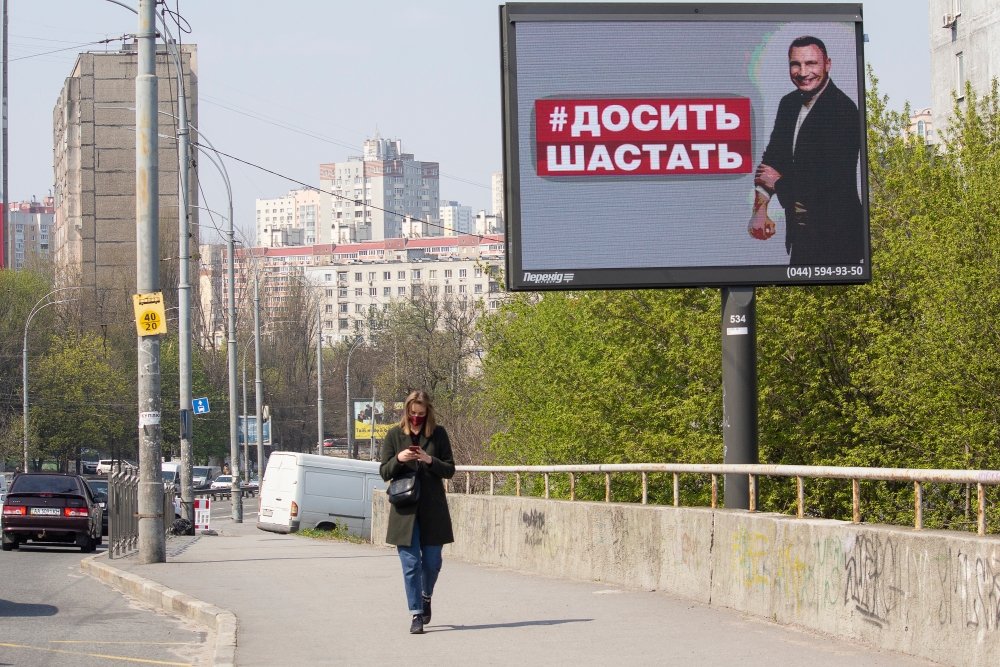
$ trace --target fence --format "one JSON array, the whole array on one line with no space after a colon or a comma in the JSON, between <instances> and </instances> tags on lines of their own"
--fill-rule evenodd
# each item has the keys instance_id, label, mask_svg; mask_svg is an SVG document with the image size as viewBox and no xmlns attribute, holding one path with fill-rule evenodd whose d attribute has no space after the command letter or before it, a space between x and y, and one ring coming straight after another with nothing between
<instances>
[{"instance_id":1,"label":"fence","mask_svg":"<svg viewBox=\"0 0 1000 667\"><path fill-rule=\"evenodd\" d=\"M860 481L865 480L888 482L912 482L914 490L914 528L923 530L923 485L932 483L976 485L977 534L986 535L986 486L1000 486L1000 471L877 468L754 464L593 464L588 465L518 466L456 466L456 472L465 474L465 493L472 493L472 475L489 474L489 495L495 495L497 474L515 475L515 495L521 496L522 475L542 475L544 479L544 498L550 499L550 475L569 475L570 500L576 500L576 481L578 475L605 475L605 502L611 502L611 475L620 473L641 474L642 504L648 504L649 480L650 473L672 473L673 506L680 506L680 474L707 475L711 476L711 508L718 507L718 475L747 475L749 483L749 511L757 512L758 477L794 478L796 485L796 517L805 517L805 479L852 480L852 523L861 523L861 504ZM452 479L449 490L456 485Z\"/></svg>"},{"instance_id":2,"label":"fence","mask_svg":"<svg viewBox=\"0 0 1000 667\"><path fill-rule=\"evenodd\" d=\"M108 510L109 514L108 555L112 559L125 557L138 551L138 494L139 476L136 470L109 473ZM174 491L168 488L164 490L163 503L164 530L170 530L174 517Z\"/></svg>"}]
</instances>

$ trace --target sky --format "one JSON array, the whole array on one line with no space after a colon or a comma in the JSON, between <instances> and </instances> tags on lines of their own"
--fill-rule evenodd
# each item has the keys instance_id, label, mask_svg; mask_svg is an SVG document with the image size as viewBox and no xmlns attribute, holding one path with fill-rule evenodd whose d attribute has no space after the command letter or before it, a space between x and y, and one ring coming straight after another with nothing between
<instances>
[{"instance_id":1,"label":"sky","mask_svg":"<svg viewBox=\"0 0 1000 667\"><path fill-rule=\"evenodd\" d=\"M490 211L490 175L502 168L498 0L367 0L361 3L324 0L167 0L191 27L181 41L198 44L199 129L217 149L304 183L318 185L318 165L359 154L365 137L401 138L404 150L419 159L441 164L440 199ZM8 89L9 199L22 200L49 195L52 187L52 109L79 52L107 48L93 42L137 31L137 15L106 0L9 0ZM865 55L893 109L930 106L930 68L928 0L868 0L864 5ZM255 199L279 197L300 185L228 159L237 227L252 239ZM203 206L222 212L227 209L226 192L211 166L202 162ZM120 0L137 8L139 0ZM106 46L116 50L120 40Z\"/></svg>"}]
</instances>

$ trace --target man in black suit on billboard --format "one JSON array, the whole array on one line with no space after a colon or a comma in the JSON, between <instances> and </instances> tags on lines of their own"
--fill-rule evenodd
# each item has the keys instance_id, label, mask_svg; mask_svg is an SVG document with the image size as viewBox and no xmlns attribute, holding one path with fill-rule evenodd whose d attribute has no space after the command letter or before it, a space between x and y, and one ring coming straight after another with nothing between
<instances>
[{"instance_id":1,"label":"man in black suit on billboard","mask_svg":"<svg viewBox=\"0 0 1000 667\"><path fill-rule=\"evenodd\" d=\"M786 246L790 265L810 265L861 264L864 253L863 213L856 183L861 136L859 112L856 104L833 83L829 74L831 63L824 43L816 37L805 36L794 39L788 51L790 78L797 89L781 99L768 145L755 174L755 203L748 231L755 239L766 240L774 234L775 226L766 213L772 195L776 194L786 216Z\"/></svg>"}]
</instances>

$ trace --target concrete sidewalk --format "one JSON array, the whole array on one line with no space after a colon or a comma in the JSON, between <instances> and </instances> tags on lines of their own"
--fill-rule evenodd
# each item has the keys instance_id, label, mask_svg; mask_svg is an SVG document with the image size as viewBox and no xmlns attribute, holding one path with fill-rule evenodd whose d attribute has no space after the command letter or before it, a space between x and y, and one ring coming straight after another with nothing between
<instances>
[{"instance_id":1,"label":"concrete sidewalk","mask_svg":"<svg viewBox=\"0 0 1000 667\"><path fill-rule=\"evenodd\" d=\"M403 659L410 664L562 665L653 664L771 666L777 663L820 665L929 665L928 661L875 650L655 592L625 590L592 583L547 578L466 563L447 558L434 597L434 616L424 635L411 637L399 563L394 550L262 532L251 519L242 524L212 517L215 534L168 539L168 562L144 565L131 558L110 561L105 554L83 560L84 571L153 606L195 620L213 630L213 664L222 666L351 665Z\"/></svg>"}]
</instances>

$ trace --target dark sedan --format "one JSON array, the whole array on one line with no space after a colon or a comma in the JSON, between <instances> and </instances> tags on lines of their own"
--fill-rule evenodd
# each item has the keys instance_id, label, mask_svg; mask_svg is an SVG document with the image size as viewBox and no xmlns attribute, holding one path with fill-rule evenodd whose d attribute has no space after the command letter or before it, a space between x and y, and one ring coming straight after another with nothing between
<instances>
[{"instance_id":1,"label":"dark sedan","mask_svg":"<svg viewBox=\"0 0 1000 667\"><path fill-rule=\"evenodd\" d=\"M91 478L87 477L86 481L102 511L102 534L107 536L108 532L109 513L108 509L109 489L109 483L107 478Z\"/></svg>"},{"instance_id":2,"label":"dark sedan","mask_svg":"<svg viewBox=\"0 0 1000 667\"><path fill-rule=\"evenodd\" d=\"M14 476L3 505L2 550L9 551L28 541L39 543L72 544L78 546L85 552L94 551L102 542L102 519L103 511L83 478L79 475L52 473L27 473Z\"/></svg>"}]
</instances>

